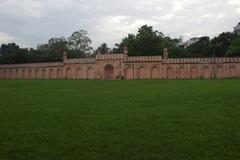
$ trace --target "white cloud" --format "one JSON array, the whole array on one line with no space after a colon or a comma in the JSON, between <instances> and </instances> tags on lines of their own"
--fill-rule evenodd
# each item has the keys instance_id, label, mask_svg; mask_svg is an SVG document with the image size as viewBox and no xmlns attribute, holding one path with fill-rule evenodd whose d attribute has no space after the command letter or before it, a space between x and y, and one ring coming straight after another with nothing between
<instances>
[{"instance_id":1,"label":"white cloud","mask_svg":"<svg viewBox=\"0 0 240 160\"><path fill-rule=\"evenodd\" d=\"M227 4L230 5L240 5L240 1L238 0L229 0Z\"/></svg>"},{"instance_id":2,"label":"white cloud","mask_svg":"<svg viewBox=\"0 0 240 160\"><path fill-rule=\"evenodd\" d=\"M183 3L182 5L181 1L174 1L172 2L173 6L173 11L176 12L183 10Z\"/></svg>"},{"instance_id":3,"label":"white cloud","mask_svg":"<svg viewBox=\"0 0 240 160\"><path fill-rule=\"evenodd\" d=\"M169 13L160 17L162 18L160 19L165 20L171 20L172 19L174 15L171 13Z\"/></svg>"},{"instance_id":4,"label":"white cloud","mask_svg":"<svg viewBox=\"0 0 240 160\"><path fill-rule=\"evenodd\" d=\"M13 42L14 40L14 38L7 34L2 32L0 32L0 44Z\"/></svg>"},{"instance_id":5,"label":"white cloud","mask_svg":"<svg viewBox=\"0 0 240 160\"><path fill-rule=\"evenodd\" d=\"M34 47L39 43L47 42L50 37L57 36L64 36L68 37L72 32L81 28L86 29L89 33L95 48L104 41L112 46L117 43L129 33L136 33L138 28L142 25L146 24L150 25L167 35L178 37L182 35L187 37L199 35L214 35L224 31L232 31L233 27L240 21L239 17L240 11L240 0L203 0L199 1L187 0L175 0L171 1L167 0L110 0L50 0L20 0L0 0L0 17L1 21L0 30L1 33L7 33L13 36L15 40L23 46L30 46Z\"/></svg>"},{"instance_id":6,"label":"white cloud","mask_svg":"<svg viewBox=\"0 0 240 160\"><path fill-rule=\"evenodd\" d=\"M238 14L240 14L240 8L238 8L237 11Z\"/></svg>"}]
</instances>

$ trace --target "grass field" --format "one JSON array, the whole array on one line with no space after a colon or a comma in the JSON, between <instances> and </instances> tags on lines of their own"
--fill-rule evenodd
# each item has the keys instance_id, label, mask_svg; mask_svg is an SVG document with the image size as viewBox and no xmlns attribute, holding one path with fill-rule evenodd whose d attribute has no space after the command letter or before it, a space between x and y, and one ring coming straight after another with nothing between
<instances>
[{"instance_id":1,"label":"grass field","mask_svg":"<svg viewBox=\"0 0 240 160\"><path fill-rule=\"evenodd\" d=\"M0 160L124 160L204 160L235 160L240 159L240 80L183 80L115 81L85 81L63 80L35 81L13 80L0 80Z\"/></svg>"}]
</instances>

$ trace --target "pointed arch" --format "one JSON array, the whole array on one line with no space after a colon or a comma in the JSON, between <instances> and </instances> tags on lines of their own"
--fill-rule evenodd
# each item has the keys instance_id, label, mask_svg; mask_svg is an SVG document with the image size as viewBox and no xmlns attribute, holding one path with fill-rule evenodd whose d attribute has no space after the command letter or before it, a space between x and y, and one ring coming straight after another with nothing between
<instances>
[{"instance_id":1,"label":"pointed arch","mask_svg":"<svg viewBox=\"0 0 240 160\"><path fill-rule=\"evenodd\" d=\"M186 72L185 74L185 68L183 67L182 66L179 70L179 77L180 79L184 79L186 75L185 76Z\"/></svg>"},{"instance_id":2,"label":"pointed arch","mask_svg":"<svg viewBox=\"0 0 240 160\"><path fill-rule=\"evenodd\" d=\"M87 70L87 79L94 79L94 72L92 68L90 66Z\"/></svg>"},{"instance_id":3,"label":"pointed arch","mask_svg":"<svg viewBox=\"0 0 240 160\"><path fill-rule=\"evenodd\" d=\"M76 79L83 79L83 73L81 68L77 68L75 74L76 75Z\"/></svg>"},{"instance_id":4,"label":"pointed arch","mask_svg":"<svg viewBox=\"0 0 240 160\"><path fill-rule=\"evenodd\" d=\"M141 79L146 79L146 69L142 66L138 68L138 78Z\"/></svg>"},{"instance_id":5,"label":"pointed arch","mask_svg":"<svg viewBox=\"0 0 240 160\"><path fill-rule=\"evenodd\" d=\"M233 66L229 68L229 77L231 78L235 78L236 76L236 68Z\"/></svg>"},{"instance_id":6,"label":"pointed arch","mask_svg":"<svg viewBox=\"0 0 240 160\"><path fill-rule=\"evenodd\" d=\"M9 72L9 77L10 79L14 79L14 70L10 69Z\"/></svg>"},{"instance_id":7,"label":"pointed arch","mask_svg":"<svg viewBox=\"0 0 240 160\"><path fill-rule=\"evenodd\" d=\"M167 70L167 78L169 79L173 79L173 69L170 67L168 67Z\"/></svg>"},{"instance_id":8,"label":"pointed arch","mask_svg":"<svg viewBox=\"0 0 240 160\"><path fill-rule=\"evenodd\" d=\"M198 78L198 69L196 67L192 67L194 68L191 68L191 78L194 79Z\"/></svg>"},{"instance_id":9,"label":"pointed arch","mask_svg":"<svg viewBox=\"0 0 240 160\"><path fill-rule=\"evenodd\" d=\"M28 69L28 77L29 79L33 79L34 77L33 70L32 69Z\"/></svg>"},{"instance_id":10,"label":"pointed arch","mask_svg":"<svg viewBox=\"0 0 240 160\"><path fill-rule=\"evenodd\" d=\"M58 68L57 71L57 78L59 79L63 77L62 74L62 69Z\"/></svg>"},{"instance_id":11,"label":"pointed arch","mask_svg":"<svg viewBox=\"0 0 240 160\"><path fill-rule=\"evenodd\" d=\"M203 73L203 78L206 79L210 79L211 77L211 75L209 67L205 67Z\"/></svg>"},{"instance_id":12,"label":"pointed arch","mask_svg":"<svg viewBox=\"0 0 240 160\"><path fill-rule=\"evenodd\" d=\"M66 78L69 79L73 79L73 73L71 68L67 68L66 71Z\"/></svg>"},{"instance_id":13,"label":"pointed arch","mask_svg":"<svg viewBox=\"0 0 240 160\"><path fill-rule=\"evenodd\" d=\"M40 73L39 69L35 69L35 79L41 79L41 71Z\"/></svg>"},{"instance_id":14,"label":"pointed arch","mask_svg":"<svg viewBox=\"0 0 240 160\"><path fill-rule=\"evenodd\" d=\"M159 67L155 66L151 68L151 78L156 79L160 78L160 71Z\"/></svg>"},{"instance_id":15,"label":"pointed arch","mask_svg":"<svg viewBox=\"0 0 240 160\"><path fill-rule=\"evenodd\" d=\"M113 80L114 78L114 67L111 65L109 64L105 66L104 69L104 79L107 80Z\"/></svg>"},{"instance_id":16,"label":"pointed arch","mask_svg":"<svg viewBox=\"0 0 240 160\"><path fill-rule=\"evenodd\" d=\"M126 69L126 77L124 77L128 80L130 80L134 79L134 72L132 67L130 67Z\"/></svg>"},{"instance_id":17,"label":"pointed arch","mask_svg":"<svg viewBox=\"0 0 240 160\"><path fill-rule=\"evenodd\" d=\"M54 79L55 77L54 70L55 69L51 68L49 70L49 79Z\"/></svg>"},{"instance_id":18,"label":"pointed arch","mask_svg":"<svg viewBox=\"0 0 240 160\"><path fill-rule=\"evenodd\" d=\"M28 79L28 70L26 69L22 69L22 78L24 79Z\"/></svg>"},{"instance_id":19,"label":"pointed arch","mask_svg":"<svg viewBox=\"0 0 240 160\"><path fill-rule=\"evenodd\" d=\"M216 76L216 77L221 79L222 77L223 79L223 67L217 67Z\"/></svg>"},{"instance_id":20,"label":"pointed arch","mask_svg":"<svg viewBox=\"0 0 240 160\"><path fill-rule=\"evenodd\" d=\"M47 69L42 69L42 79L47 79L46 70Z\"/></svg>"}]
</instances>

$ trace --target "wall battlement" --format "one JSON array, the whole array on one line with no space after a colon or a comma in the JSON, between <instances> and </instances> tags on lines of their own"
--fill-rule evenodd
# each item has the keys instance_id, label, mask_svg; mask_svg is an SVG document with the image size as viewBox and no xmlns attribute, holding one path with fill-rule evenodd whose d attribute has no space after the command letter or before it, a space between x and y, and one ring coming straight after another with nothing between
<instances>
[{"instance_id":1,"label":"wall battlement","mask_svg":"<svg viewBox=\"0 0 240 160\"><path fill-rule=\"evenodd\" d=\"M240 61L240 57L221 57L219 58L171 58L167 59L167 63L239 63Z\"/></svg>"},{"instance_id":2,"label":"wall battlement","mask_svg":"<svg viewBox=\"0 0 240 160\"><path fill-rule=\"evenodd\" d=\"M98 54L92 58L83 58L67 59L66 53L64 53L63 60L62 62L43 63L19 64L0 64L0 79L103 79L107 80L124 79L128 80L137 79L207 79L220 78L218 79L227 78L240 78L240 57L235 57L227 58L229 57L213 58L168 58L168 52L165 48L163 57L161 56L143 56L129 57L126 47L123 54Z\"/></svg>"},{"instance_id":3,"label":"wall battlement","mask_svg":"<svg viewBox=\"0 0 240 160\"><path fill-rule=\"evenodd\" d=\"M94 58L77 58L75 59L66 59L68 60L64 63L67 64L92 64L96 63L96 59Z\"/></svg>"},{"instance_id":4,"label":"wall battlement","mask_svg":"<svg viewBox=\"0 0 240 160\"><path fill-rule=\"evenodd\" d=\"M100 54L96 55L96 60L122 60L124 58L124 54Z\"/></svg>"}]
</instances>

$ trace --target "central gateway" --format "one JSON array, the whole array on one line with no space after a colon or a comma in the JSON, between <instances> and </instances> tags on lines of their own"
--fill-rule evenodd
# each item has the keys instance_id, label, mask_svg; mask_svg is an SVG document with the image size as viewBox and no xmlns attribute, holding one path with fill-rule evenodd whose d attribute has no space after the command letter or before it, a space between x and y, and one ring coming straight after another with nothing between
<instances>
[{"instance_id":1,"label":"central gateway","mask_svg":"<svg viewBox=\"0 0 240 160\"><path fill-rule=\"evenodd\" d=\"M111 65L109 64L105 66L104 69L104 79L107 80L114 80L114 67Z\"/></svg>"}]
</instances>

